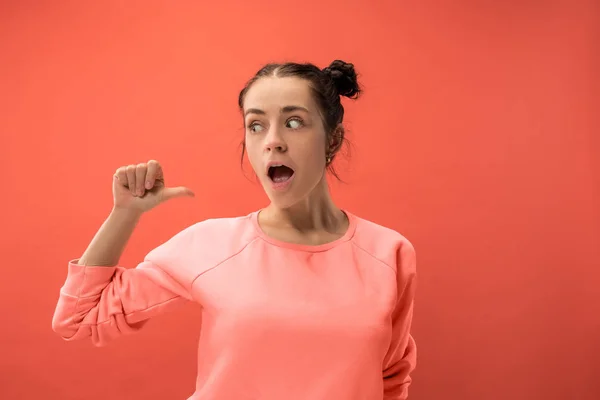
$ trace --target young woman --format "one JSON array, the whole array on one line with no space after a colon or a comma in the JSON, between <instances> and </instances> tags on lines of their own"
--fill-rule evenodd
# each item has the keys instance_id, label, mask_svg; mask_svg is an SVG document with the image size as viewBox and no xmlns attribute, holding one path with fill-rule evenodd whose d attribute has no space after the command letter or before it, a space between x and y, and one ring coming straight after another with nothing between
<instances>
[{"instance_id":1,"label":"young woman","mask_svg":"<svg viewBox=\"0 0 600 400\"><path fill-rule=\"evenodd\" d=\"M116 265L141 215L168 199L195 195L186 187L172 188L166 187L162 168L157 161L118 168L113 180L114 208L81 258L69 262L67 278L60 295L53 320L53 329L66 340L90 338L99 347L120 335L139 330L149 318L192 300L202 307L202 327L199 341L196 391L188 399L335 400L405 400L416 360L416 347L410 333L415 289L415 250L409 241L397 232L361 218L336 206L331 197L325 175L344 140L343 109L339 96L356 98L360 91L353 65L337 60L322 70L311 64L269 64L262 68L239 94L239 104L245 123L244 151L270 200L269 206L241 217L211 219L193 224L150 252L137 267L127 269Z\"/></svg>"}]
</instances>

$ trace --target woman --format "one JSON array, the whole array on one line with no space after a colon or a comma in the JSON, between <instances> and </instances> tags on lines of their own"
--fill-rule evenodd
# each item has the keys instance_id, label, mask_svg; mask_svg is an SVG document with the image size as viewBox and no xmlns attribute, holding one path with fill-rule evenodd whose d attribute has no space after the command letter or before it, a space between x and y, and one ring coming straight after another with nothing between
<instances>
[{"instance_id":1,"label":"woman","mask_svg":"<svg viewBox=\"0 0 600 400\"><path fill-rule=\"evenodd\" d=\"M113 179L114 208L80 259L70 261L53 320L53 329L66 340L89 338L100 347L119 335L139 330L149 318L192 300L203 307L196 391L189 399L340 400L406 399L417 352L410 333L415 285L415 250L409 241L397 232L358 217L334 205L328 189L325 175L344 140L342 96L356 98L360 91L353 65L337 60L323 71L311 64L267 64L247 84L238 97L245 124L244 150L271 203L265 208L240 217L212 219L195 223L149 253L136 268L127 269L117 266L123 250L142 214L170 198L195 195L189 188L166 188L161 167L156 161L119 168Z\"/></svg>"}]
</instances>

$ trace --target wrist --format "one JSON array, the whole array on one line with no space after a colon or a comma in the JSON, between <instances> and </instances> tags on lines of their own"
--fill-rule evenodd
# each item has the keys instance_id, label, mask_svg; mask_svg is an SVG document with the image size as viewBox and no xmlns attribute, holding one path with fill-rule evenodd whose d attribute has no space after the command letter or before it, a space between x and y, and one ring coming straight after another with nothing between
<instances>
[{"instance_id":1,"label":"wrist","mask_svg":"<svg viewBox=\"0 0 600 400\"><path fill-rule=\"evenodd\" d=\"M142 217L143 211L129 208L115 207L111 211L110 215L120 219L122 219L127 221L136 222Z\"/></svg>"}]
</instances>

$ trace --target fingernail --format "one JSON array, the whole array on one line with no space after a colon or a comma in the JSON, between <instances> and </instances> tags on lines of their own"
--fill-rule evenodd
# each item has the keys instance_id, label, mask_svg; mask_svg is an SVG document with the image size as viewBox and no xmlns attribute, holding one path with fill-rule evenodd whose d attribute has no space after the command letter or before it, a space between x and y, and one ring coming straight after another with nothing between
<instances>
[{"instance_id":1,"label":"fingernail","mask_svg":"<svg viewBox=\"0 0 600 400\"><path fill-rule=\"evenodd\" d=\"M146 181L146 184L145 185L146 189L151 189L151 185L150 181Z\"/></svg>"}]
</instances>

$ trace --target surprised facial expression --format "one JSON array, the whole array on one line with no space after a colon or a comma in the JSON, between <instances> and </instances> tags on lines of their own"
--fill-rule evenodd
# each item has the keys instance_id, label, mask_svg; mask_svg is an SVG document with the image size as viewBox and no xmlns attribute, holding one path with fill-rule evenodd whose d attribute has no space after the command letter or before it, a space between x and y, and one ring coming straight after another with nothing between
<instances>
[{"instance_id":1,"label":"surprised facial expression","mask_svg":"<svg viewBox=\"0 0 600 400\"><path fill-rule=\"evenodd\" d=\"M249 161L271 201L282 207L289 207L312 192L319 182L323 179L326 165L326 135L318 107L312 97L311 90L307 81L293 77L271 77L258 79L246 93L243 106L245 129L245 140Z\"/></svg>"}]
</instances>

